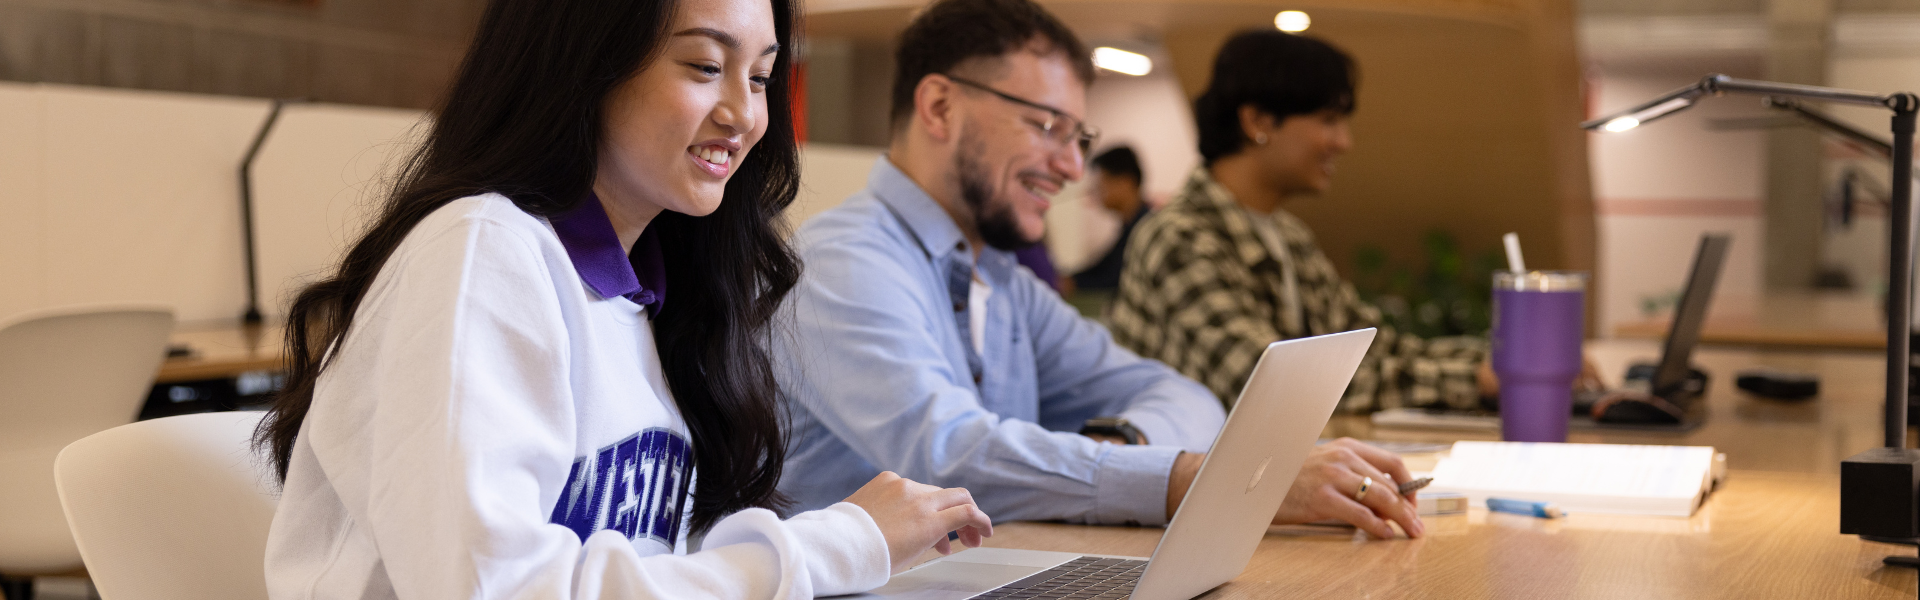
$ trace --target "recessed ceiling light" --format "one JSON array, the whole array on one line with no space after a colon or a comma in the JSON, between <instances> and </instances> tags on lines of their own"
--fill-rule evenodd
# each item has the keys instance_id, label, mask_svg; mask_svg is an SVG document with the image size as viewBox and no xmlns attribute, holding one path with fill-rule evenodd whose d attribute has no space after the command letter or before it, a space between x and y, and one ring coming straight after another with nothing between
<instances>
[{"instance_id":1,"label":"recessed ceiling light","mask_svg":"<svg viewBox=\"0 0 1920 600\"><path fill-rule=\"evenodd\" d=\"M1110 47L1099 47L1093 50L1093 60L1096 67L1128 75L1141 76L1150 73L1152 68L1152 62L1150 58L1144 55L1137 53Z\"/></svg>"},{"instance_id":2,"label":"recessed ceiling light","mask_svg":"<svg viewBox=\"0 0 1920 600\"><path fill-rule=\"evenodd\" d=\"M1275 25L1279 30L1292 33L1302 32L1309 28L1311 20L1308 14L1301 11L1290 10L1278 13L1275 18Z\"/></svg>"}]
</instances>

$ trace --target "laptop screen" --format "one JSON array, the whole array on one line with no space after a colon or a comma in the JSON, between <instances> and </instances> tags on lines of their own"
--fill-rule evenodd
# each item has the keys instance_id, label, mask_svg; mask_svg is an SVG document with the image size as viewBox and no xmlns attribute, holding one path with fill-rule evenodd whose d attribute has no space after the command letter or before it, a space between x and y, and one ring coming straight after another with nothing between
<instances>
[{"instance_id":1,"label":"laptop screen","mask_svg":"<svg viewBox=\"0 0 1920 600\"><path fill-rule=\"evenodd\" d=\"M1682 383L1689 373L1691 352L1699 340L1706 312L1730 242L1730 234L1711 233L1702 235L1685 289L1676 308L1661 360L1652 380L1652 389L1657 393Z\"/></svg>"}]
</instances>

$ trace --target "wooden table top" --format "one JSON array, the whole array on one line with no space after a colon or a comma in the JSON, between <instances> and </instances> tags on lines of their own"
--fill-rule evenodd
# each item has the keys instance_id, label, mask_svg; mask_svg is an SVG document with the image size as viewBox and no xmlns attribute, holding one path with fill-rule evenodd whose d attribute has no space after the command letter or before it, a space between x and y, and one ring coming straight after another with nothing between
<instances>
[{"instance_id":1,"label":"wooden table top","mask_svg":"<svg viewBox=\"0 0 1920 600\"><path fill-rule=\"evenodd\" d=\"M1732 314L1709 314L1702 328L1701 342L1705 344L1870 350L1884 350L1887 333L1882 305L1877 297L1855 293L1775 292L1761 300L1747 312ZM1670 329L1670 318L1628 321L1615 325L1612 333L1615 337L1663 340Z\"/></svg>"},{"instance_id":2,"label":"wooden table top","mask_svg":"<svg viewBox=\"0 0 1920 600\"><path fill-rule=\"evenodd\" d=\"M1371 540L1339 528L1291 527L1269 529L1243 575L1202 598L1439 598L1915 598L1916 572L1912 568L1883 566L1882 556L1913 553L1913 549L1870 542L1838 534L1838 483L1836 475L1736 470L1693 517L1689 519L1578 515L1552 521L1475 509L1464 515L1427 517L1428 536L1420 539ZM998 526L987 546L1134 556L1150 556L1163 530L1153 528L1101 527L1037 523L1009 523Z\"/></svg>"},{"instance_id":3,"label":"wooden table top","mask_svg":"<svg viewBox=\"0 0 1920 600\"><path fill-rule=\"evenodd\" d=\"M1705 344L1880 350L1885 348L1885 329L1831 328L1812 326L1770 325L1748 320L1709 320L1702 327L1701 342ZM1614 327L1614 335L1625 338L1664 339L1670 329L1670 322L1662 320L1620 323Z\"/></svg>"},{"instance_id":4,"label":"wooden table top","mask_svg":"<svg viewBox=\"0 0 1920 600\"><path fill-rule=\"evenodd\" d=\"M1426 539L1369 540L1341 528L1298 527L1270 529L1243 575L1204 598L1912 598L1920 583L1913 568L1883 566L1883 556L1916 554L1914 548L1868 542L1838 533L1838 465L1843 458L1882 443L1880 420L1884 355L1865 352L1706 348L1696 353L1695 363L1711 374L1708 423L1692 432L1574 431L1569 441L1714 446L1729 455L1730 476L1688 519L1580 514L1553 521L1475 510L1463 515L1428 517ZM1136 556L1150 556L1162 529L1009 523L998 526L989 546ZM1816 373L1823 378L1821 396L1793 403L1752 397L1734 388L1734 371L1759 366ZM1365 417L1342 415L1330 422L1324 435L1403 441L1447 442L1462 439L1497 439L1497 433L1374 428ZM1648 340L1590 341L1587 352L1601 371L1617 381L1630 362L1658 358L1659 345Z\"/></svg>"},{"instance_id":5,"label":"wooden table top","mask_svg":"<svg viewBox=\"0 0 1920 600\"><path fill-rule=\"evenodd\" d=\"M1842 459L1884 443L1883 427L1885 358L1880 352L1862 351L1704 347L1694 353L1694 364L1709 375L1706 424L1692 431L1683 433L1624 430L1573 430L1569 435L1570 442L1713 446L1728 455L1729 469L1837 474ZM1821 394L1808 400L1788 401L1761 398L1736 389L1735 373L1757 367L1816 374L1821 378ZM1498 432L1469 432L1375 427L1365 416L1335 415L1322 435L1409 442L1448 442L1460 440L1498 440ZM1619 385L1629 363L1657 361L1662 348L1653 340L1596 340L1587 343L1587 354L1611 385ZM1920 432L1909 429L1909 445L1920 439Z\"/></svg>"},{"instance_id":6,"label":"wooden table top","mask_svg":"<svg viewBox=\"0 0 1920 600\"><path fill-rule=\"evenodd\" d=\"M282 369L282 329L276 325L248 328L235 325L181 328L172 333L171 344L188 346L192 354L184 357L170 358L163 363L156 377L156 383L173 383L197 380L231 377L250 371Z\"/></svg>"}]
</instances>

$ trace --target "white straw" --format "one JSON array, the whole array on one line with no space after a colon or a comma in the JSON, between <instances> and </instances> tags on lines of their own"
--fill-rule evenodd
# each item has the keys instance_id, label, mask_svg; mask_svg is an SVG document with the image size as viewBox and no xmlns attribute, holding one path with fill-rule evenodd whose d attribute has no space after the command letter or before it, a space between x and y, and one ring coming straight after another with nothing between
<instances>
[{"instance_id":1,"label":"white straw","mask_svg":"<svg viewBox=\"0 0 1920 600\"><path fill-rule=\"evenodd\" d=\"M1518 233L1510 232L1503 235L1503 241L1510 270L1516 273L1522 273L1526 272L1517 234Z\"/></svg>"}]
</instances>

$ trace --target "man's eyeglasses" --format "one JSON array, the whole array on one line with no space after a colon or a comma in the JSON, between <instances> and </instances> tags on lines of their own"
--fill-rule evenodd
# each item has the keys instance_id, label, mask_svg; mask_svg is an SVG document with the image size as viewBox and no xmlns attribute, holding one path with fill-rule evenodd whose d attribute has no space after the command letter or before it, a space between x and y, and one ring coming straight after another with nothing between
<instances>
[{"instance_id":1,"label":"man's eyeglasses","mask_svg":"<svg viewBox=\"0 0 1920 600\"><path fill-rule=\"evenodd\" d=\"M1100 134L1099 130L1059 109L1008 94L983 84L959 77L942 74L949 80L990 94L1011 103L1045 112L1048 116L1043 120L1032 122L1049 139L1062 147L1072 144L1081 152L1082 158L1086 157Z\"/></svg>"}]
</instances>

